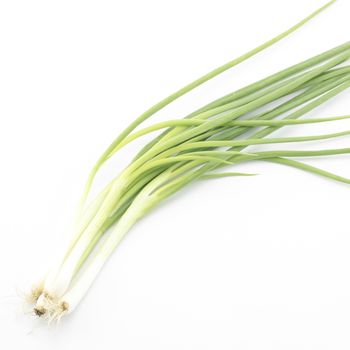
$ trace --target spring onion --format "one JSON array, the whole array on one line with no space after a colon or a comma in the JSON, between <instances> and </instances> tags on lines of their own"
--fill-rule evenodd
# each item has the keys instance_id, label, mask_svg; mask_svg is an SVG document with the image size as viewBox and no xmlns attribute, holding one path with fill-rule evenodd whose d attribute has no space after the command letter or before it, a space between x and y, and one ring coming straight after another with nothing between
<instances>
[{"instance_id":1,"label":"spring onion","mask_svg":"<svg viewBox=\"0 0 350 350\"><path fill-rule=\"evenodd\" d=\"M350 148L309 150L288 150L278 149L270 151L259 150L259 145L269 144L276 145L287 143L310 142L349 136L350 130L330 134L271 138L267 136L283 127L292 127L304 124L326 123L349 119L350 115L309 119L299 119L309 112L350 87L350 67L344 64L350 57L350 41L249 85L211 102L182 119L174 119L158 123L136 130L141 124L170 103L202 84L264 50L296 30L332 4L333 0L289 29L256 48L212 71L169 96L149 109L128 126L112 143L97 161L90 174L81 201L77 223L72 240L61 257L43 279L30 292L27 299L33 306L34 313L50 320L57 320L73 311L83 298L99 272L118 244L135 223L161 202L193 181L232 176L251 176L255 174L232 172L221 172L220 168L258 160L280 164L300 169L337 181L350 184L350 179L314 167L294 158L332 156L350 154ZM141 149L128 165L91 200L89 194L96 175L104 164L125 146L141 137L161 131ZM247 150L249 146L255 146L253 151Z\"/></svg>"}]
</instances>

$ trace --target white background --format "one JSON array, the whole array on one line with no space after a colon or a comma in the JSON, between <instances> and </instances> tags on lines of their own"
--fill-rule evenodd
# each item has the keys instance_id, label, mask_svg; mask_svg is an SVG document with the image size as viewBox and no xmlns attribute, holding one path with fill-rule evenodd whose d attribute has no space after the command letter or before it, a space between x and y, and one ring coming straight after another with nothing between
<instances>
[{"instance_id":1,"label":"white background","mask_svg":"<svg viewBox=\"0 0 350 350\"><path fill-rule=\"evenodd\" d=\"M1 160L0 185L1 233L0 256L0 348L5 349L124 349L350 349L350 272L349 187L296 170L266 163L252 163L239 169L261 174L255 177L222 179L195 184L167 201L138 224L121 244L78 309L57 326L48 327L22 311L21 293L44 273L62 240L69 237L74 210L88 172L98 156L122 128L148 107L190 81L281 32L324 3L320 0L298 1L263 0L169 1L5 1L0 3L0 150ZM336 4L290 37L194 92L155 117L153 121L182 117L205 102L348 40L350 1L339 0ZM304 135L350 129L350 122L345 121L305 127L290 127L274 135ZM308 115L315 118L350 113L348 91ZM309 162L350 177L350 157L343 156ZM115 174L137 148L130 147L111 163L98 179L99 185ZM314 143L303 148L349 147L350 137L335 141Z\"/></svg>"}]
</instances>

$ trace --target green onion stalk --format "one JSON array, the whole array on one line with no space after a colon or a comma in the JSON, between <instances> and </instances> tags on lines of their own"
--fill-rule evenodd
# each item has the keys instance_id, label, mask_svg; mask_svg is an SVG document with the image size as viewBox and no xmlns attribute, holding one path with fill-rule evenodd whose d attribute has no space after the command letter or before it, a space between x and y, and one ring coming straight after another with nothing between
<instances>
[{"instance_id":1,"label":"green onion stalk","mask_svg":"<svg viewBox=\"0 0 350 350\"><path fill-rule=\"evenodd\" d=\"M73 311L83 298L98 274L114 250L134 224L167 198L194 181L232 176L250 176L255 174L235 172L221 172L221 168L257 160L276 163L300 169L332 180L350 184L349 179L315 167L295 159L350 154L350 148L310 150L281 150L263 151L258 145L309 142L350 136L350 130L330 134L289 137L266 137L282 127L334 122L350 118L350 115L299 119L350 87L350 66L345 65L350 56L350 41L262 79L211 102L181 119L171 119L142 128L138 127L157 112L193 89L273 45L298 29L332 4L333 0L311 14L289 29L243 55L217 68L174 93L147 110L126 128L109 146L95 164L88 178L79 208L78 219L71 242L45 278L32 289L28 297L36 315L45 317L50 320L57 320ZM104 164L122 148L145 135L159 133L140 150L128 165L90 201L89 194L96 175ZM254 151L249 151L249 146L254 146Z\"/></svg>"}]
</instances>

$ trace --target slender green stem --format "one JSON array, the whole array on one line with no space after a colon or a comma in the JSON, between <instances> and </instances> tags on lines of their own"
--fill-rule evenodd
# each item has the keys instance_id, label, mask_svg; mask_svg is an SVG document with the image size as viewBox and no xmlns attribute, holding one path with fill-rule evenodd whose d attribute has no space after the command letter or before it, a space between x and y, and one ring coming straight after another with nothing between
<instances>
[{"instance_id":1,"label":"slender green stem","mask_svg":"<svg viewBox=\"0 0 350 350\"><path fill-rule=\"evenodd\" d=\"M86 189L81 200L83 206L91 187L94 178L98 170L103 163L114 148L139 125L160 110L180 97L206 82L233 67L241 63L276 43L295 31L301 27L335 2L337 0L331 0L323 6L312 13L285 31L241 56L215 69L170 95L150 108L142 114L123 131L111 144L102 155L93 168L86 185Z\"/></svg>"}]
</instances>

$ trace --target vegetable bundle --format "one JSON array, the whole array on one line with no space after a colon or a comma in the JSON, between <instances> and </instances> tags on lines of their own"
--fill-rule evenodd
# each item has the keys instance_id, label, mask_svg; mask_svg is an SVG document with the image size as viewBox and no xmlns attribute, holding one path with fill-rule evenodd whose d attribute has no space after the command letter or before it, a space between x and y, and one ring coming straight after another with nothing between
<instances>
[{"instance_id":1,"label":"vegetable bundle","mask_svg":"<svg viewBox=\"0 0 350 350\"><path fill-rule=\"evenodd\" d=\"M274 74L211 102L182 119L169 120L136 130L138 126L168 104L200 85L274 44L296 30L331 4L333 0L288 30L240 57L218 68L174 93L145 112L120 134L101 156L90 174L83 197L77 226L71 242L54 268L46 275L45 279L30 291L28 298L36 315L46 317L50 320L58 320L62 316L73 311L82 299L106 261L124 236L139 219L164 200L193 181L228 176L246 176L251 174L217 171L222 168L250 161L259 160L277 163L300 169L341 182L350 183L349 179L309 165L293 158L339 155L350 153L350 148L303 151L298 150L246 151L247 147L254 145L274 144L293 143L329 139L350 135L350 130L329 134L298 137L268 138L270 134L282 127L329 122L350 118L346 116L308 119L300 119L304 115L350 87L350 67L344 64L350 57L350 41ZM86 203L95 176L106 161L117 153L121 148L142 136L157 131L162 132L146 144L124 170L116 177L90 202ZM100 241L105 234L105 240Z\"/></svg>"}]
</instances>

